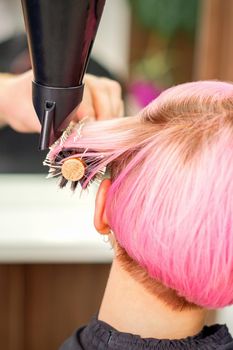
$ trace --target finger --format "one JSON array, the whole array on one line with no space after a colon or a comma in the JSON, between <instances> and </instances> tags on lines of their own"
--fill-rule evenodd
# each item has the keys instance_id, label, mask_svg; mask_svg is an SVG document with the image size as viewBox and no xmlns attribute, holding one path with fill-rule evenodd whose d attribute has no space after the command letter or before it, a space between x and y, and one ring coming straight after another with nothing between
<instances>
[{"instance_id":1,"label":"finger","mask_svg":"<svg viewBox=\"0 0 233 350\"><path fill-rule=\"evenodd\" d=\"M36 132L37 133L41 132L41 125L37 117L35 120L34 119L31 126L32 132Z\"/></svg>"},{"instance_id":2,"label":"finger","mask_svg":"<svg viewBox=\"0 0 233 350\"><path fill-rule=\"evenodd\" d=\"M98 78L87 74L84 79L86 87L86 91L88 91L88 96L84 100L94 109L95 115L97 120L110 119L119 116L123 114L122 107L121 89L120 84L114 81L107 78ZM80 110L80 114L82 114L84 110Z\"/></svg>"},{"instance_id":3,"label":"finger","mask_svg":"<svg viewBox=\"0 0 233 350\"><path fill-rule=\"evenodd\" d=\"M122 103L123 105L122 96L122 90L120 84L114 81L108 80L108 82L106 84L111 105L112 113L111 112L112 117L118 117L122 115Z\"/></svg>"},{"instance_id":4,"label":"finger","mask_svg":"<svg viewBox=\"0 0 233 350\"><path fill-rule=\"evenodd\" d=\"M121 102L120 101L117 113L118 118L119 117L123 117L125 113L124 101L122 99Z\"/></svg>"},{"instance_id":5,"label":"finger","mask_svg":"<svg viewBox=\"0 0 233 350\"><path fill-rule=\"evenodd\" d=\"M41 124L36 114L34 112L30 114L32 114L32 118L28 121L25 117L25 121L23 125L22 124L22 129L25 128L24 132L34 133L38 133L41 132Z\"/></svg>"},{"instance_id":6,"label":"finger","mask_svg":"<svg viewBox=\"0 0 233 350\"><path fill-rule=\"evenodd\" d=\"M92 89L92 91L93 103L96 114L96 119L99 120L105 120L113 118L113 109L111 99L109 95L109 90L102 87L98 89L96 88Z\"/></svg>"},{"instance_id":7,"label":"finger","mask_svg":"<svg viewBox=\"0 0 233 350\"><path fill-rule=\"evenodd\" d=\"M93 104L93 99L92 95L88 86L87 85L84 89L84 93L82 102L81 103L78 107L75 114L74 118L78 120L80 120L85 117L88 116L94 118L95 118L96 115L95 110Z\"/></svg>"},{"instance_id":8,"label":"finger","mask_svg":"<svg viewBox=\"0 0 233 350\"><path fill-rule=\"evenodd\" d=\"M20 121L16 119L11 122L9 122L9 125L16 131L26 133L40 133L41 131L41 125L36 115L35 118L29 121L24 121L20 120ZM26 119L25 117L24 120Z\"/></svg>"}]
</instances>

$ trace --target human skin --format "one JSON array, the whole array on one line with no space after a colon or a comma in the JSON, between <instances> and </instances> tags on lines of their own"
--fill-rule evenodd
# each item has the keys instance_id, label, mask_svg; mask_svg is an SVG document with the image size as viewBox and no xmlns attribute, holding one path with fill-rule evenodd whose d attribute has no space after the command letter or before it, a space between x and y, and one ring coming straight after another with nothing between
<instances>
[{"instance_id":1,"label":"human skin","mask_svg":"<svg viewBox=\"0 0 233 350\"><path fill-rule=\"evenodd\" d=\"M149 292L127 272L123 268L117 258L117 250L114 249L115 252L110 274L98 316L99 320L106 322L119 331L139 335L144 338L171 339L180 339L195 335L200 332L205 324L207 314L207 310L202 308L197 308L181 310L173 310L154 295ZM100 186L96 198L94 224L98 232L102 234L109 234L111 228L108 223L105 207L106 207L106 197L112 181L105 179Z\"/></svg>"},{"instance_id":2,"label":"human skin","mask_svg":"<svg viewBox=\"0 0 233 350\"><path fill-rule=\"evenodd\" d=\"M32 86L33 74L31 70L27 72L19 75L0 74L0 126L8 125L15 130L19 132L40 132L41 127L33 107L31 95L32 93ZM116 117L122 116L124 111L120 85L115 81L105 78L99 78L92 75L86 74L84 80L85 86L83 100L79 107L73 113L73 119L78 121L79 120L86 116L92 117L94 119L99 120L110 119Z\"/></svg>"}]
</instances>

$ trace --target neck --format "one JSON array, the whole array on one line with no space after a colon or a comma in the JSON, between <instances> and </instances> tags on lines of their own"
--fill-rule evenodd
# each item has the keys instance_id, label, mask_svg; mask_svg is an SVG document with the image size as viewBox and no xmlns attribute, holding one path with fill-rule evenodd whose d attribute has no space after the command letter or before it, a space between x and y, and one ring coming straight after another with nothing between
<instances>
[{"instance_id":1,"label":"neck","mask_svg":"<svg viewBox=\"0 0 233 350\"><path fill-rule=\"evenodd\" d=\"M180 339L195 335L202 330L205 323L206 314L206 310L202 309L178 310L173 310L166 305L154 295L150 293L138 282L129 275L120 265L115 257L111 270L108 282L100 309L98 318L114 327L119 331L139 335L144 338L171 339Z\"/></svg>"}]
</instances>

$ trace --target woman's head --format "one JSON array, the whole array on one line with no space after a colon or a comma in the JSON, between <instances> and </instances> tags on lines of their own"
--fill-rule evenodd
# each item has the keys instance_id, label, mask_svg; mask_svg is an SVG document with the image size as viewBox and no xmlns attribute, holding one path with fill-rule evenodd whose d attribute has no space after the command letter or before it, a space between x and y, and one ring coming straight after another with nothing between
<instances>
[{"instance_id":1,"label":"woman's head","mask_svg":"<svg viewBox=\"0 0 233 350\"><path fill-rule=\"evenodd\" d=\"M128 262L142 267L155 282L155 286L161 284L171 289L191 303L207 307L220 307L233 303L233 84L212 81L189 83L174 87L163 93L137 116L105 122L90 123L83 126L80 137L76 137L76 129L61 146L57 146L50 154L50 159L54 160L63 149L76 149L75 154L81 156L85 150L85 157L93 159L88 177L83 183L84 188L94 174L106 165L110 170L112 181L106 196L105 220L113 231L119 246L123 248L129 258Z\"/></svg>"}]
</instances>

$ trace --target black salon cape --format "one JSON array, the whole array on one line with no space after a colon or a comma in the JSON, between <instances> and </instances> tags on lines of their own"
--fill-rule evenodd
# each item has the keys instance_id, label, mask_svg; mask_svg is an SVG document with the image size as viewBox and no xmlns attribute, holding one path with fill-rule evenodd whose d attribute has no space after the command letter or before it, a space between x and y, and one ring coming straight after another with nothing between
<instances>
[{"instance_id":1,"label":"black salon cape","mask_svg":"<svg viewBox=\"0 0 233 350\"><path fill-rule=\"evenodd\" d=\"M59 350L169 350L174 350L178 349L183 350L215 350L233 350L233 339L225 325L214 325L209 327L205 326L201 332L195 336L179 340L161 340L150 338L141 338L140 336L119 332L104 322L97 320L95 316L87 326L80 329L61 346Z\"/></svg>"}]
</instances>

